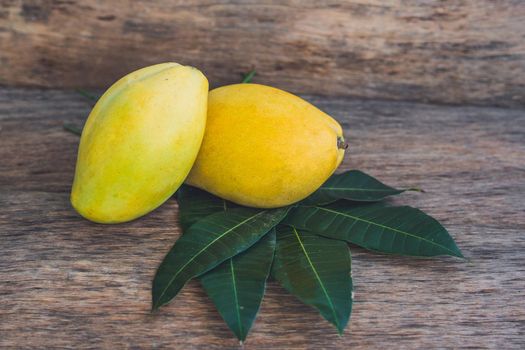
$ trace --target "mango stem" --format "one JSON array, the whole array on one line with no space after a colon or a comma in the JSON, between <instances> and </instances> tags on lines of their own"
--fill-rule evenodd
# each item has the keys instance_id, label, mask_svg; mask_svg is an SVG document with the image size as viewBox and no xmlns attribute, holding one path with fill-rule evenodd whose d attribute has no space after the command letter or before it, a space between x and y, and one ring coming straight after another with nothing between
<instances>
[{"instance_id":1,"label":"mango stem","mask_svg":"<svg viewBox=\"0 0 525 350\"><path fill-rule=\"evenodd\" d=\"M338 137L337 140L337 145L338 149L345 149L345 150L349 147L348 143L346 143L344 138L342 137Z\"/></svg>"}]
</instances>

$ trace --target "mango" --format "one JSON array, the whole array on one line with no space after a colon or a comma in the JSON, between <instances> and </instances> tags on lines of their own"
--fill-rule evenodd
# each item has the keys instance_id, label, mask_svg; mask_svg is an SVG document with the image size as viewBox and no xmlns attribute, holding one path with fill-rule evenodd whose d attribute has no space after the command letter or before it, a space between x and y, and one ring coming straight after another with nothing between
<instances>
[{"instance_id":1,"label":"mango","mask_svg":"<svg viewBox=\"0 0 525 350\"><path fill-rule=\"evenodd\" d=\"M204 138L198 156L188 177L186 183L241 205L263 208L281 207L302 200L321 186L336 169L342 161L346 148L341 127L334 119L306 101L290 93L272 87L255 84L235 84L214 89L209 93L207 123Z\"/></svg>"},{"instance_id":2,"label":"mango","mask_svg":"<svg viewBox=\"0 0 525 350\"><path fill-rule=\"evenodd\" d=\"M146 214L159 206L171 196L183 182L195 161L203 137L206 121L208 82L204 75L197 69L175 63L163 63L137 70L125 76L109 88L94 106L82 132L70 202L78 213L87 219L100 223L117 223L129 221Z\"/></svg>"}]
</instances>

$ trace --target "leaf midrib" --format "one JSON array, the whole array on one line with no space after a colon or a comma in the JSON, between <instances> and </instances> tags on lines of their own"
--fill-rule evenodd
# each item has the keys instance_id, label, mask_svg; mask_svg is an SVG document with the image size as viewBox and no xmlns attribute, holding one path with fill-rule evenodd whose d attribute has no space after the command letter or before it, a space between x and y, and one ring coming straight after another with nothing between
<instances>
[{"instance_id":1,"label":"leaf midrib","mask_svg":"<svg viewBox=\"0 0 525 350\"><path fill-rule=\"evenodd\" d=\"M262 214L267 211L262 211L244 220L238 224L227 230L209 243L183 265L174 275L170 280L166 287L161 294L158 299L160 301L166 292L180 272L190 264L195 258L201 254L217 241L226 235L247 222ZM157 302L154 307L158 306Z\"/></svg>"},{"instance_id":2,"label":"leaf midrib","mask_svg":"<svg viewBox=\"0 0 525 350\"><path fill-rule=\"evenodd\" d=\"M400 233L426 242L451 252L455 256L459 256L456 252L444 246L422 237L414 235L404 231L380 224L348 214L336 211L326 208L315 206L314 208L323 210L351 218L355 220L360 221L386 229Z\"/></svg>"},{"instance_id":3,"label":"leaf midrib","mask_svg":"<svg viewBox=\"0 0 525 350\"><path fill-rule=\"evenodd\" d=\"M334 321L338 330L340 329L339 321L336 312L335 314L335 309L331 299L327 292L321 279L307 252L303 244L295 227L291 226L292 229L310 266L315 276L318 281L321 288L329 304L331 310L334 317Z\"/></svg>"},{"instance_id":4,"label":"leaf midrib","mask_svg":"<svg viewBox=\"0 0 525 350\"><path fill-rule=\"evenodd\" d=\"M233 262L233 258L230 258L230 269L232 278L233 290L234 298L236 313L237 318L239 327L239 334L242 338L243 334L243 331L239 308L240 308L238 300L237 288L236 284L234 268Z\"/></svg>"},{"instance_id":5,"label":"leaf midrib","mask_svg":"<svg viewBox=\"0 0 525 350\"><path fill-rule=\"evenodd\" d=\"M342 187L344 188L336 187L322 187L317 190L326 190L345 191L357 191L376 192L382 192L389 191L394 192L399 191L403 191L405 190L389 189L390 188L384 189L370 189L356 188Z\"/></svg>"}]
</instances>

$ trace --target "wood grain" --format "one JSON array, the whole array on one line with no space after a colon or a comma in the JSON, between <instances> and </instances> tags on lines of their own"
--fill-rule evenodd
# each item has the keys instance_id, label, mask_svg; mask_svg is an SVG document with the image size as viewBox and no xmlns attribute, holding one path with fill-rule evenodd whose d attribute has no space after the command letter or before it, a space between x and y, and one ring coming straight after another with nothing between
<instances>
[{"instance_id":1,"label":"wood grain","mask_svg":"<svg viewBox=\"0 0 525 350\"><path fill-rule=\"evenodd\" d=\"M468 261L446 258L425 260L377 255L352 247L354 280L356 285L354 312L344 336L338 337L332 327L310 308L303 305L275 283L270 284L259 316L245 346L250 349L486 348L497 349L523 349L525 345L525 269L523 262L525 220L524 216L525 170L525 110L519 109L439 106L409 103L309 97L312 101L341 121L350 143L349 155L342 164L342 169L359 168L394 186L421 186L427 194L406 193L394 201L419 207L440 220L457 241ZM96 349L145 348L215 349L238 348L238 343L196 282L191 282L174 301L156 314L150 314L150 286L156 267L181 232L177 224L177 204L173 199L147 216L132 223L108 226L93 224L80 218L69 205L68 196L73 174L78 137L62 130L62 122L82 123L90 108L86 100L73 92L13 89L3 88L0 94L0 348L85 348Z\"/></svg>"},{"instance_id":2,"label":"wood grain","mask_svg":"<svg viewBox=\"0 0 525 350\"><path fill-rule=\"evenodd\" d=\"M236 82L241 73L257 67L259 82L278 86L297 93L310 93L323 95L437 102L451 104L474 104L508 106L525 106L525 2L518 0L480 0L476 1L406 0L287 1L203 0L177 1L118 0L104 1L52 0L0 0L0 77L4 85L25 86L104 88L126 73L143 66L171 60L195 66L203 70L213 86Z\"/></svg>"}]
</instances>

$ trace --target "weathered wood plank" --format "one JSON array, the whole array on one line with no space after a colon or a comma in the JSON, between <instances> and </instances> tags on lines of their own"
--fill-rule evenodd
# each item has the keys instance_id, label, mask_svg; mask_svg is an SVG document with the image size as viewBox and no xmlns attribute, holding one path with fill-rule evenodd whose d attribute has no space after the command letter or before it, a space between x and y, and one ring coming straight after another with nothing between
<instances>
[{"instance_id":1,"label":"weathered wood plank","mask_svg":"<svg viewBox=\"0 0 525 350\"><path fill-rule=\"evenodd\" d=\"M150 1L0 0L0 77L4 84L55 87L95 87L104 88L121 76L139 67L171 59L203 69L213 85L237 82L237 74L258 67L259 81L300 93L309 93L333 96L354 96L371 98L512 106L525 106L525 2L517 0L442 1L438 0L411 0L281 1Z\"/></svg>"},{"instance_id":2,"label":"weathered wood plank","mask_svg":"<svg viewBox=\"0 0 525 350\"><path fill-rule=\"evenodd\" d=\"M406 194L395 201L419 207L441 220L455 238L469 260L465 262L449 258L428 260L383 256L352 247L356 300L350 325L343 337L338 337L333 329L313 311L300 303L274 283L270 283L261 312L245 347L267 349L470 348L517 349L525 347L525 268L523 264L524 238L525 111L517 109L436 106L410 103L318 98L308 98L341 121L350 142L350 152L342 167L362 169L393 185L403 186L418 185L427 190L426 194ZM157 265L180 233L177 224L177 204L173 199L146 217L131 223L111 226L93 224L82 219L69 207L68 193L72 179L78 137L62 130L62 121L81 123L89 111L89 104L74 92L12 89L0 89L0 265L0 347L126 348L193 348L212 349L235 348L238 344L196 282L191 282L174 301L155 315L150 315L150 285Z\"/></svg>"}]
</instances>

